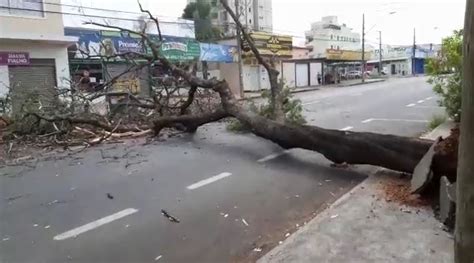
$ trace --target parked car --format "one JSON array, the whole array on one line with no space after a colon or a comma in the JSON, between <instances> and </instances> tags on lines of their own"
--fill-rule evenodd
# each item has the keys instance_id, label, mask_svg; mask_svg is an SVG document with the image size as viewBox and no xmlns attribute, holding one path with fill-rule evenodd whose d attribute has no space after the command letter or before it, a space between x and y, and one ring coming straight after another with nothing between
<instances>
[{"instance_id":1,"label":"parked car","mask_svg":"<svg viewBox=\"0 0 474 263\"><path fill-rule=\"evenodd\" d=\"M362 77L362 75L361 71L349 71L347 74L347 78L350 79L357 79Z\"/></svg>"}]
</instances>

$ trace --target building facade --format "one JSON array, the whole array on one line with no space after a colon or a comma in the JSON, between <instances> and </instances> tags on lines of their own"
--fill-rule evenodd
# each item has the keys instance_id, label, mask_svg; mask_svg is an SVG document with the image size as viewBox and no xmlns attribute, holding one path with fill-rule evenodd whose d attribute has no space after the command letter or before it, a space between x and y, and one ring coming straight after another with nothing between
<instances>
[{"instance_id":1,"label":"building facade","mask_svg":"<svg viewBox=\"0 0 474 263\"><path fill-rule=\"evenodd\" d=\"M228 4L235 13L235 1L238 1L240 12L240 22L246 27L254 31L273 32L272 0L228 0ZM222 30L225 36L236 36L236 27L232 18L223 7L219 0L210 0L210 2L204 0L211 5L211 17L214 25L222 26ZM202 0L188 0L188 3L200 1Z\"/></svg>"},{"instance_id":2,"label":"building facade","mask_svg":"<svg viewBox=\"0 0 474 263\"><path fill-rule=\"evenodd\" d=\"M293 46L292 51L292 59L305 59L309 58L310 49L306 47Z\"/></svg>"},{"instance_id":3,"label":"building facade","mask_svg":"<svg viewBox=\"0 0 474 263\"><path fill-rule=\"evenodd\" d=\"M382 58L382 74L389 75L399 75L401 76L415 74L425 74L425 70L424 67L426 59L435 56L441 45L426 44L416 45L415 53L412 45L396 45L383 45L381 50ZM371 59L367 61L368 69L373 71L377 71L380 63L380 50L374 50L374 55Z\"/></svg>"},{"instance_id":4,"label":"building facade","mask_svg":"<svg viewBox=\"0 0 474 263\"><path fill-rule=\"evenodd\" d=\"M28 89L64 87L69 85L69 72L67 47L76 42L76 37L65 37L60 0L50 0L47 5L42 1L15 0L17 1L0 1L0 96L5 94L9 89L19 86L23 89Z\"/></svg>"},{"instance_id":5,"label":"building facade","mask_svg":"<svg viewBox=\"0 0 474 263\"><path fill-rule=\"evenodd\" d=\"M319 58L326 57L327 50L342 50L361 51L361 39L360 34L355 32L344 24L339 24L338 21L337 16L328 16L322 17L321 21L315 22L311 24L311 29L305 32L307 47L311 48L310 57L313 58Z\"/></svg>"}]
</instances>

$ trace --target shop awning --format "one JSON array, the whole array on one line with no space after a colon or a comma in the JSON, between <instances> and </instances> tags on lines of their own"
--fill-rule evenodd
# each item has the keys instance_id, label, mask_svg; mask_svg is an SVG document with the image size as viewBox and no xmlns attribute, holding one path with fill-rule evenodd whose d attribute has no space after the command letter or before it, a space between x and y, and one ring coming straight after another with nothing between
<instances>
[{"instance_id":1,"label":"shop awning","mask_svg":"<svg viewBox=\"0 0 474 263\"><path fill-rule=\"evenodd\" d=\"M78 38L73 36L52 36L38 35L40 36L31 35L13 34L15 35L2 36L0 37L0 41L3 43L13 43L21 41L22 42L26 41L29 42L33 42L45 44L58 45L67 47L68 46L75 44L78 40Z\"/></svg>"}]
</instances>

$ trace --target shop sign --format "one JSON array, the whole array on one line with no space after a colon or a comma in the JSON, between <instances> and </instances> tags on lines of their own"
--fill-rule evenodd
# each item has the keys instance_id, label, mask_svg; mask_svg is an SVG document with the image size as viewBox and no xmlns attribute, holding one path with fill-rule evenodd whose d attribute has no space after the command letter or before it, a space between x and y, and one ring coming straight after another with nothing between
<instances>
[{"instance_id":1,"label":"shop sign","mask_svg":"<svg viewBox=\"0 0 474 263\"><path fill-rule=\"evenodd\" d=\"M74 36L78 37L78 41L76 44L69 47L68 48L69 57L75 59L82 59L92 57L96 59L99 58L101 46L100 31L92 30L88 30L72 28L65 28L65 36Z\"/></svg>"},{"instance_id":2,"label":"shop sign","mask_svg":"<svg viewBox=\"0 0 474 263\"><path fill-rule=\"evenodd\" d=\"M141 37L138 35L131 34L126 31L102 31L101 36L102 40L101 55L112 56L118 54L123 54L129 52L139 53L143 53L144 49L142 44Z\"/></svg>"},{"instance_id":3,"label":"shop sign","mask_svg":"<svg viewBox=\"0 0 474 263\"><path fill-rule=\"evenodd\" d=\"M200 61L219 62L223 62L230 63L239 61L238 51L236 46L205 43L200 43Z\"/></svg>"},{"instance_id":4,"label":"shop sign","mask_svg":"<svg viewBox=\"0 0 474 263\"><path fill-rule=\"evenodd\" d=\"M160 51L163 56L169 60L176 61L185 61L196 60L200 58L200 44L196 40L189 38L173 37L163 36L163 40L160 47ZM158 37L154 36L154 38L156 42Z\"/></svg>"},{"instance_id":5,"label":"shop sign","mask_svg":"<svg viewBox=\"0 0 474 263\"><path fill-rule=\"evenodd\" d=\"M249 35L253 40L256 47L261 55L275 56L284 57L292 57L292 36L277 35L261 32L253 32ZM250 51L245 53L247 55L253 53Z\"/></svg>"},{"instance_id":6,"label":"shop sign","mask_svg":"<svg viewBox=\"0 0 474 263\"><path fill-rule=\"evenodd\" d=\"M0 52L0 65L10 65L15 66L30 65L30 60L29 53L25 52Z\"/></svg>"},{"instance_id":7,"label":"shop sign","mask_svg":"<svg viewBox=\"0 0 474 263\"><path fill-rule=\"evenodd\" d=\"M341 50L327 49L326 52L326 59L331 60L352 61L357 61L362 60L362 53L361 51ZM370 60L371 56L371 52L365 52L365 60Z\"/></svg>"}]
</instances>

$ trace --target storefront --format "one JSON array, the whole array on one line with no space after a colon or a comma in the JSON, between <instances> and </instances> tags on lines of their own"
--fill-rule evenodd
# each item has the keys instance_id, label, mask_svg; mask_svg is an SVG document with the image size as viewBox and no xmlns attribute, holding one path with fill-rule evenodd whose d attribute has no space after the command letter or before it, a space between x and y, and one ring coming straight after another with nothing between
<instances>
[{"instance_id":1,"label":"storefront","mask_svg":"<svg viewBox=\"0 0 474 263\"><path fill-rule=\"evenodd\" d=\"M138 57L133 57L133 53L152 54L151 50L144 47L140 36L118 31L102 30L95 30L80 28L65 28L66 35L78 36L78 42L69 49L69 58L71 66L71 74L79 90L88 92L102 89L105 83L120 75L113 85L113 91L125 91L146 97L164 85L179 85L184 84L170 78L171 72L163 67L158 63L141 67L134 64L147 63ZM169 36L162 36L159 53L173 63L185 67L189 67L197 61L222 62L226 63L235 61L236 47L214 44L200 43L192 38ZM148 35L153 40L159 42L158 35ZM139 69L130 70L133 65ZM127 55L132 55L131 59L127 59ZM219 78L218 70L215 74ZM166 83L170 79L172 83Z\"/></svg>"},{"instance_id":2,"label":"storefront","mask_svg":"<svg viewBox=\"0 0 474 263\"><path fill-rule=\"evenodd\" d=\"M281 75L285 84L286 85L291 88L297 88L322 85L322 77L324 70L324 59L293 59L291 60L286 60L282 62Z\"/></svg>"},{"instance_id":3,"label":"storefront","mask_svg":"<svg viewBox=\"0 0 474 263\"><path fill-rule=\"evenodd\" d=\"M339 50L327 49L325 58L297 59L287 60L283 60L281 70L283 79L286 85L293 88L300 88L304 87L338 83L344 80L361 77L362 71L361 61L362 59L362 53L359 51ZM370 59L371 55L370 51L365 53L365 59Z\"/></svg>"},{"instance_id":4,"label":"storefront","mask_svg":"<svg viewBox=\"0 0 474 263\"><path fill-rule=\"evenodd\" d=\"M251 32L250 36L254 42L255 46L264 59L269 63L273 63L276 69L280 69L282 65L283 60L292 58L292 37L288 36L271 34L263 32ZM270 89L270 83L267 70L258 62L253 53L245 42L243 40L242 69L244 91L253 91L266 90Z\"/></svg>"}]
</instances>

